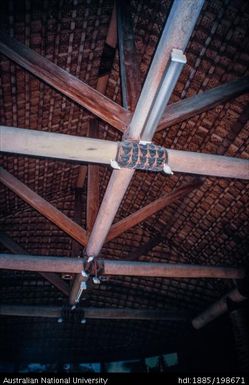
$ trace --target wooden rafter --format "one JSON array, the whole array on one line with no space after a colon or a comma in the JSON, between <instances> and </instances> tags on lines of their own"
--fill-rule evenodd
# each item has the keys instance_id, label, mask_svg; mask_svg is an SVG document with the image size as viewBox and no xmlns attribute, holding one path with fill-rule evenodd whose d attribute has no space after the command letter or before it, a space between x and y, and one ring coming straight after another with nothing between
<instances>
[{"instance_id":1,"label":"wooden rafter","mask_svg":"<svg viewBox=\"0 0 249 385\"><path fill-rule=\"evenodd\" d=\"M39 272L40 275L54 286L64 294L67 296L69 295L69 287L57 274L49 272ZM0 242L10 251L14 254L17 254L28 255L28 253L10 237L5 233L1 232L0 233Z\"/></svg>"},{"instance_id":2,"label":"wooden rafter","mask_svg":"<svg viewBox=\"0 0 249 385\"><path fill-rule=\"evenodd\" d=\"M57 90L77 103L84 107L97 116L118 129L123 132L130 120L131 116L129 112L100 93L64 70L47 59L26 46L11 38L1 31L0 36L0 52L39 78L44 81Z\"/></svg>"},{"instance_id":3,"label":"wooden rafter","mask_svg":"<svg viewBox=\"0 0 249 385\"><path fill-rule=\"evenodd\" d=\"M70 236L82 245L85 246L87 242L87 238L86 231L81 227L44 199L11 174L2 168L0 168L0 181L23 200L35 209L41 214Z\"/></svg>"},{"instance_id":4,"label":"wooden rafter","mask_svg":"<svg viewBox=\"0 0 249 385\"><path fill-rule=\"evenodd\" d=\"M142 310L127 308L109 308L79 307L77 310L78 314L80 312L85 319L129 319L152 320L187 321L190 317L189 313L184 312L176 312L160 310L140 309ZM0 304L0 316L40 317L55 318L61 318L63 309L61 307L51 306L40 306L10 305Z\"/></svg>"},{"instance_id":5,"label":"wooden rafter","mask_svg":"<svg viewBox=\"0 0 249 385\"><path fill-rule=\"evenodd\" d=\"M77 178L76 184L76 188L83 188L85 181L87 173L87 166L83 165L82 164L79 168L79 172Z\"/></svg>"},{"instance_id":6,"label":"wooden rafter","mask_svg":"<svg viewBox=\"0 0 249 385\"><path fill-rule=\"evenodd\" d=\"M113 225L112 226L108 235L107 240L108 241L112 240L131 228L142 222L150 217L167 206L181 198L183 198L191 192L197 187L201 186L202 182L197 180L196 182L181 187L176 190L169 193L165 194L156 200L145 206L134 213L125 218L118 222Z\"/></svg>"},{"instance_id":7,"label":"wooden rafter","mask_svg":"<svg viewBox=\"0 0 249 385\"><path fill-rule=\"evenodd\" d=\"M133 27L132 22L130 2L129 0L121 0L117 2L118 30L119 56L120 64L120 74L121 82L122 100L123 106L130 111L134 111L136 106L139 95L141 90L141 86L140 71L137 58L137 54L135 46L135 39Z\"/></svg>"},{"instance_id":8,"label":"wooden rafter","mask_svg":"<svg viewBox=\"0 0 249 385\"><path fill-rule=\"evenodd\" d=\"M126 276L162 277L187 278L213 278L236 279L241 279L245 277L245 269L220 266L208 266L189 264L174 264L166 263L144 262L140 262L116 260L99 260L99 264L103 267L103 275ZM18 270L72 273L81 273L83 269L83 260L78 258L47 256L11 255L4 253L0 253L0 268L3 269Z\"/></svg>"},{"instance_id":9,"label":"wooden rafter","mask_svg":"<svg viewBox=\"0 0 249 385\"><path fill-rule=\"evenodd\" d=\"M104 48L101 60L96 89L103 94L105 94L107 85L112 67L114 56L115 58L115 51L117 43L117 33L116 10L116 6L114 2L113 9L109 25Z\"/></svg>"},{"instance_id":10,"label":"wooden rafter","mask_svg":"<svg viewBox=\"0 0 249 385\"><path fill-rule=\"evenodd\" d=\"M248 76L235 80L214 88L203 92L191 97L182 100L176 103L167 106L165 110L164 114L157 128L157 131L160 131L173 125L179 123L196 115L206 111L218 105L227 101L244 93L249 92L249 77Z\"/></svg>"},{"instance_id":11,"label":"wooden rafter","mask_svg":"<svg viewBox=\"0 0 249 385\"><path fill-rule=\"evenodd\" d=\"M75 197L74 214L73 221L80 226L81 226L81 222L83 207L83 190L82 188L78 188L76 187L74 193L75 191ZM76 257L80 256L82 248L82 244L81 246L76 240L72 239L72 257Z\"/></svg>"},{"instance_id":12,"label":"wooden rafter","mask_svg":"<svg viewBox=\"0 0 249 385\"><path fill-rule=\"evenodd\" d=\"M86 249L86 255L98 255L103 245L114 218L122 199L122 197L133 175L134 170L123 170L113 172L100 208L92 229ZM136 60L133 65L130 61L136 57L134 38L134 34L131 33L129 40L125 39L124 34L119 35L119 48L121 44L125 51L128 45L129 55L128 60L124 68L122 65L122 70L125 77L121 76L122 87L123 93L125 89L125 98L129 98L125 101L131 106L135 106L138 96L139 89L135 90L132 87L133 93L129 94L130 91L127 87L126 80L126 76L131 77L131 82L134 77L134 71L139 74L139 69L136 65ZM78 274L75 278L70 297L70 303L73 304L77 296L82 279L82 276ZM119 15L125 10L119 5ZM132 26L129 20L129 33L132 31ZM126 23L129 19L126 16ZM129 129L124 131L129 133ZM115 159L113 156L109 159ZM115 198L110 199L111 196ZM121 52L122 55L123 50Z\"/></svg>"},{"instance_id":13,"label":"wooden rafter","mask_svg":"<svg viewBox=\"0 0 249 385\"><path fill-rule=\"evenodd\" d=\"M113 61L115 54L115 50L117 42L117 36L116 13L116 7L114 3L114 5L110 22L102 55L100 64L100 68L97 83L96 90L101 93L105 94L108 81L111 72ZM79 173L77 181L76 187L83 187L87 172L88 170L88 180L91 180L91 189L97 190L98 178L98 168L95 164L95 167L82 165L79 168ZM92 136L96 138L98 137L96 134ZM98 200L97 194L95 199ZM110 56L113 58L110 61ZM105 65L107 61L108 65ZM99 124L96 122L96 126ZM90 120L90 125L92 124ZM89 127L90 131L92 129ZM93 131L96 132L96 130ZM96 182L93 181L96 180Z\"/></svg>"},{"instance_id":14,"label":"wooden rafter","mask_svg":"<svg viewBox=\"0 0 249 385\"><path fill-rule=\"evenodd\" d=\"M239 290L236 288L227 293L223 296L217 301L208 307L207 309L197 316L192 320L192 324L195 329L199 329L203 327L210 322L214 320L223 314L227 312L228 308L228 302L227 304L228 299L233 302L238 303L243 301L247 299L244 295L241 294Z\"/></svg>"},{"instance_id":15,"label":"wooden rafter","mask_svg":"<svg viewBox=\"0 0 249 385\"><path fill-rule=\"evenodd\" d=\"M134 113L128 129L125 133L125 137L138 140L143 137L142 132L162 80L164 72L171 59L171 55L172 49L176 47L180 49L185 50L195 25L197 19L203 4L203 0L191 1L183 6L177 2L174 3L164 29L151 65ZM97 256L100 252L115 216L134 173L134 170L123 170L113 172L97 216L86 250L87 256ZM74 282L70 297L70 304L75 301L79 293L80 284L82 278L78 275Z\"/></svg>"}]
</instances>

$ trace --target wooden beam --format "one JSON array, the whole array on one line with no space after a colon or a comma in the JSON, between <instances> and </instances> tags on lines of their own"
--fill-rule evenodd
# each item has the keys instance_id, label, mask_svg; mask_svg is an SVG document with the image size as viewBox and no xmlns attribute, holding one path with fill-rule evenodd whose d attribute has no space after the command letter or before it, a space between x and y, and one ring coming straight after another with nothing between
<instances>
[{"instance_id":1,"label":"wooden beam","mask_svg":"<svg viewBox=\"0 0 249 385\"><path fill-rule=\"evenodd\" d=\"M134 111L136 106L137 102L141 89L140 69L138 64L137 55L135 44L135 38L133 29L131 13L129 0L121 0L117 2L118 28L119 56L120 66L121 89L122 91L122 102L123 106L131 111Z\"/></svg>"},{"instance_id":2,"label":"wooden beam","mask_svg":"<svg viewBox=\"0 0 249 385\"><path fill-rule=\"evenodd\" d=\"M160 310L121 308L105 308L83 307L78 307L74 312L81 314L84 319L131 319L177 321L185 321L189 319L189 314L182 312L176 312ZM49 318L61 318L63 314L63 308L56 306L39 306L17 305L8 305L0 304L0 316L42 317Z\"/></svg>"},{"instance_id":3,"label":"wooden beam","mask_svg":"<svg viewBox=\"0 0 249 385\"><path fill-rule=\"evenodd\" d=\"M113 64L113 60L115 56L115 51L117 43L117 34L116 11L116 6L114 2L114 4L110 22L102 55L100 64L100 68L98 76L97 85L96 89L103 94L105 94L107 85Z\"/></svg>"},{"instance_id":4,"label":"wooden beam","mask_svg":"<svg viewBox=\"0 0 249 385\"><path fill-rule=\"evenodd\" d=\"M183 198L191 192L196 188L200 186L203 183L200 181L195 181L197 182L183 186L176 190L169 193L165 194L159 198L132 214L113 225L112 226L109 233L107 237L107 241L112 240L131 228L142 222L150 217L167 206L181 198Z\"/></svg>"},{"instance_id":5,"label":"wooden beam","mask_svg":"<svg viewBox=\"0 0 249 385\"><path fill-rule=\"evenodd\" d=\"M194 174L211 176L242 179L249 180L249 160L231 157L220 155L216 155L184 151L173 150L169 149L171 150L167 150L168 158L168 164L172 171L177 172Z\"/></svg>"},{"instance_id":6,"label":"wooden beam","mask_svg":"<svg viewBox=\"0 0 249 385\"><path fill-rule=\"evenodd\" d=\"M118 151L118 142L109 141L68 135L27 129L23 129L12 127L0 126L1 145L0 150L2 152L62 159L77 161L110 164L111 160L115 159ZM211 176L245 179L249 180L249 160L225 156L167 149L168 164L173 172L177 172ZM127 178L127 186L135 170L121 169L123 170L114 171L113 175L123 175L122 178ZM122 185L123 181L117 183L116 199L122 200L120 193L123 189ZM111 183L116 185L115 181Z\"/></svg>"},{"instance_id":7,"label":"wooden beam","mask_svg":"<svg viewBox=\"0 0 249 385\"><path fill-rule=\"evenodd\" d=\"M87 238L86 231L57 209L20 181L8 172L2 168L0 168L0 181L7 187L16 194L23 200L35 209L41 214L70 236L82 245L85 246L87 243Z\"/></svg>"},{"instance_id":8,"label":"wooden beam","mask_svg":"<svg viewBox=\"0 0 249 385\"><path fill-rule=\"evenodd\" d=\"M195 329L199 329L203 327L223 314L227 312L228 308L227 301L229 299L234 302L238 303L243 301L247 299L246 298L245 296L241 294L237 288L235 288L220 298L218 301L211 305L204 311L192 320L192 324Z\"/></svg>"},{"instance_id":9,"label":"wooden beam","mask_svg":"<svg viewBox=\"0 0 249 385\"><path fill-rule=\"evenodd\" d=\"M117 36L116 13L116 7L114 2L113 9L109 26L105 43L100 63L100 66L96 88L100 93L105 94L107 85L113 64L113 60L115 56L115 50L117 42ZM76 185L76 187L83 187L87 172L88 167L83 165L79 167L79 173Z\"/></svg>"},{"instance_id":10,"label":"wooden beam","mask_svg":"<svg viewBox=\"0 0 249 385\"><path fill-rule=\"evenodd\" d=\"M181 100L166 107L164 114L157 128L157 131L160 131L175 124L181 123L183 121L208 110L218 105L249 91L249 76L248 76L229 82L225 84L203 92L191 97Z\"/></svg>"},{"instance_id":11,"label":"wooden beam","mask_svg":"<svg viewBox=\"0 0 249 385\"><path fill-rule=\"evenodd\" d=\"M128 128L125 133L125 137L136 140L143 139L142 132L152 106L161 84L167 66L171 59L172 48L176 48L185 50L202 7L204 0L188 0L183 4L175 1L172 7L154 56L133 116ZM123 169L121 170L115 170L112 174L95 222L86 250L87 256L98 256L104 243L121 202L135 171ZM70 304L76 299L80 291L80 276L77 276L71 291Z\"/></svg>"},{"instance_id":12,"label":"wooden beam","mask_svg":"<svg viewBox=\"0 0 249 385\"><path fill-rule=\"evenodd\" d=\"M74 214L73 221L82 227L82 221L83 201L83 189L81 188L76 188L74 189L75 195ZM72 243L72 257L78 257L81 255L82 245L81 245L76 241L73 238Z\"/></svg>"},{"instance_id":13,"label":"wooden beam","mask_svg":"<svg viewBox=\"0 0 249 385\"><path fill-rule=\"evenodd\" d=\"M58 289L64 294L68 296L70 291L68 286L57 274L49 272L39 272L40 275ZM27 255L26 251L11 238L6 234L2 232L0 232L0 242L10 251L15 254L20 254Z\"/></svg>"},{"instance_id":14,"label":"wooden beam","mask_svg":"<svg viewBox=\"0 0 249 385\"><path fill-rule=\"evenodd\" d=\"M74 273L78 273L82 271L83 267L83 263L82 259L77 258L65 257L43 256L34 255L20 254L15 254L0 253L0 269L18 270L31 271L41 272Z\"/></svg>"},{"instance_id":15,"label":"wooden beam","mask_svg":"<svg viewBox=\"0 0 249 385\"><path fill-rule=\"evenodd\" d=\"M84 165L81 165L79 168L79 172L76 183L76 188L81 188L79 189L83 188L85 181L87 173L88 167Z\"/></svg>"},{"instance_id":16,"label":"wooden beam","mask_svg":"<svg viewBox=\"0 0 249 385\"><path fill-rule=\"evenodd\" d=\"M87 231L90 233L92 230L94 223L96 219L99 208L99 166L97 165L88 165L88 169L87 192ZM90 120L89 125L89 129L88 133L91 138L97 138L99 129L98 122L95 118L94 120Z\"/></svg>"},{"instance_id":17,"label":"wooden beam","mask_svg":"<svg viewBox=\"0 0 249 385\"><path fill-rule=\"evenodd\" d=\"M128 276L158 277L177 278L212 278L235 279L241 279L245 277L245 273L244 269L219 266L209 266L186 264L178 264L147 262L140 262L116 260L99 260L100 266L103 266L103 275ZM2 253L0 255L0 269L18 270L67 273L81 273L83 269L83 259L66 257L46 256L34 256L17 254L13 255Z\"/></svg>"},{"instance_id":18,"label":"wooden beam","mask_svg":"<svg viewBox=\"0 0 249 385\"><path fill-rule=\"evenodd\" d=\"M212 278L235 279L244 279L245 273L243 269L215 266L209 266L186 264L177 264L148 262L122 261L117 260L117 261L104 260L104 274L109 275L132 276L155 277L180 278Z\"/></svg>"},{"instance_id":19,"label":"wooden beam","mask_svg":"<svg viewBox=\"0 0 249 385\"><path fill-rule=\"evenodd\" d=\"M100 93L58 66L21 43L10 37L3 32L0 32L0 52L42 80L60 92L108 123L123 132L130 120L131 116L129 112Z\"/></svg>"},{"instance_id":20,"label":"wooden beam","mask_svg":"<svg viewBox=\"0 0 249 385\"><path fill-rule=\"evenodd\" d=\"M115 142L89 138L76 136L27 129L23 129L12 127L0 126L1 145L0 150L3 152L14 153L26 155L37 156L60 159L65 159L75 161L110 164L111 160L116 158L118 146L118 142Z\"/></svg>"}]
</instances>

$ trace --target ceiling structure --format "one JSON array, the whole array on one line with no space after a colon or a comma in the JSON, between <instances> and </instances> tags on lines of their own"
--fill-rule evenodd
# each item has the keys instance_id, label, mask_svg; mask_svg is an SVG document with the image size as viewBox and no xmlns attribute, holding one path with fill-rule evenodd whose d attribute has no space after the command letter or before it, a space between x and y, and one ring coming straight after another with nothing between
<instances>
[{"instance_id":1,"label":"ceiling structure","mask_svg":"<svg viewBox=\"0 0 249 385\"><path fill-rule=\"evenodd\" d=\"M248 213L249 145L248 102L248 45L249 6L243 1L182 2L180 14L170 1L131 1L130 7L120 6L116 12L112 1L32 2L3 1L1 12L1 103L1 208L1 322L0 331L5 348L0 357L6 359L15 356L16 360L51 359L78 361L121 356L132 357L138 355L179 349L197 334L189 321L229 291L235 300L243 300L244 296L235 287L235 279L244 277L248 259ZM174 175L149 170L124 168L113 171L109 161L103 161L111 149L116 154L116 144L143 140L150 141L152 132L144 130L154 99L167 72L172 48L182 49L188 62L172 77L167 95L170 99L153 139L157 152L166 149L166 173L173 169ZM103 276L100 286L81 274L83 265L80 257L92 257L101 264L90 263L90 272L95 275L97 266ZM102 312L102 317L115 310L115 319L88 319L89 309ZM95 160L83 141L86 136L103 140L91 142L91 146L99 146ZM218 330L227 333L227 320L224 316L212 330L214 339ZM72 306L80 297L79 310L72 316L67 307L69 297ZM58 309L63 308L64 323L58 323ZM137 151L151 151L150 145L142 143ZM149 66L152 80L147 92ZM182 157L181 150L188 151L188 158ZM199 156L193 154L212 154L211 158ZM48 156L48 147L57 154ZM47 139L47 131L56 135ZM75 139L69 147L69 135ZM54 318L46 318L52 310ZM67 283L65 274L73 279ZM31 142L32 133L38 140ZM128 314L118 314L126 308ZM75 77L70 77L58 67ZM7 253L17 254L11 258Z\"/></svg>"}]
</instances>

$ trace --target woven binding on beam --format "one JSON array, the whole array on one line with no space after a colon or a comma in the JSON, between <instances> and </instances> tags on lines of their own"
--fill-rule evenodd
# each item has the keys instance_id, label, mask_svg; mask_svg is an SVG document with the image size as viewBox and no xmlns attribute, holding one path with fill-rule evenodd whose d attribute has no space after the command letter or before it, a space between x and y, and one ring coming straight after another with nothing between
<instances>
[{"instance_id":1,"label":"woven binding on beam","mask_svg":"<svg viewBox=\"0 0 249 385\"><path fill-rule=\"evenodd\" d=\"M156 145L152 143L148 143L144 144L134 142L124 141L119 144L116 160L120 168L140 169L144 170L155 171L163 171L164 164L167 162L167 152L165 148Z\"/></svg>"}]
</instances>

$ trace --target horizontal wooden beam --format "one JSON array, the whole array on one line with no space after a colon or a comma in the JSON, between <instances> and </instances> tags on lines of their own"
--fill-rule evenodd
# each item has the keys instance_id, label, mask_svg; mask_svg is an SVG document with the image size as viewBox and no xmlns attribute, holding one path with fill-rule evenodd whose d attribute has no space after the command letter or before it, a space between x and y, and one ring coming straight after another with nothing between
<instances>
[{"instance_id":1,"label":"horizontal wooden beam","mask_svg":"<svg viewBox=\"0 0 249 385\"><path fill-rule=\"evenodd\" d=\"M201 153L174 150L170 149L171 150L167 150L168 158L168 164L172 171L176 172L193 174L211 176L231 178L242 179L249 180L249 159L244 159L220 155L216 155Z\"/></svg>"},{"instance_id":2,"label":"horizontal wooden beam","mask_svg":"<svg viewBox=\"0 0 249 385\"><path fill-rule=\"evenodd\" d=\"M192 324L195 329L199 329L203 327L223 314L227 312L228 308L227 300L230 300L237 303L244 301L246 298L245 296L241 294L237 288L235 288L220 298L218 301L211 305L204 311L192 320Z\"/></svg>"},{"instance_id":3,"label":"horizontal wooden beam","mask_svg":"<svg viewBox=\"0 0 249 385\"><path fill-rule=\"evenodd\" d=\"M154 277L195 278L213 278L236 279L243 279L245 274L244 269L219 266L207 266L184 264L178 264L146 262L122 261L118 260L100 260L100 265L103 266L103 275L114 275ZM53 272L70 273L82 273L84 260L75 258L48 256L12 255L13 254L0 253L0 269Z\"/></svg>"},{"instance_id":4,"label":"horizontal wooden beam","mask_svg":"<svg viewBox=\"0 0 249 385\"><path fill-rule=\"evenodd\" d=\"M40 275L54 286L64 294L67 296L69 295L69 287L57 274L49 272L39 272ZM20 254L27 255L26 251L11 238L6 233L0 232L0 242L10 251L15 254Z\"/></svg>"},{"instance_id":5,"label":"horizontal wooden beam","mask_svg":"<svg viewBox=\"0 0 249 385\"><path fill-rule=\"evenodd\" d=\"M81 307L76 308L76 312L80 313L84 319L126 319L157 320L182 321L188 320L189 316L187 313L181 312L176 313L171 311L143 309L119 308L109 308ZM6 305L2 304L0 307L0 316L9 316L34 317L57 318L62 318L63 312L63 308L56 306L38 306L16 305Z\"/></svg>"},{"instance_id":6,"label":"horizontal wooden beam","mask_svg":"<svg viewBox=\"0 0 249 385\"><path fill-rule=\"evenodd\" d=\"M83 269L83 260L78 258L64 257L45 256L14 254L0 253L0 269L17 270L31 271L44 272L72 273L80 273Z\"/></svg>"},{"instance_id":7,"label":"horizontal wooden beam","mask_svg":"<svg viewBox=\"0 0 249 385\"><path fill-rule=\"evenodd\" d=\"M74 222L60 211L32 190L19 180L4 169L0 167L0 181L23 200L35 209L41 214L74 239L78 242L84 247L87 243L87 238L86 231L80 226Z\"/></svg>"},{"instance_id":8,"label":"horizontal wooden beam","mask_svg":"<svg viewBox=\"0 0 249 385\"><path fill-rule=\"evenodd\" d=\"M208 266L185 264L177 264L148 262L122 261L116 261L104 260L104 274L108 275L133 276L156 277L181 278L217 278L230 279L237 278L235 279L244 278L245 273L243 269L215 266Z\"/></svg>"},{"instance_id":9,"label":"horizontal wooden beam","mask_svg":"<svg viewBox=\"0 0 249 385\"><path fill-rule=\"evenodd\" d=\"M108 235L107 240L108 241L112 240L120 235L124 232L142 222L150 217L167 206L181 198L183 198L191 192L202 184L201 180L181 187L170 193L165 194L156 200L145 206L139 210L116 223L112 226Z\"/></svg>"},{"instance_id":10,"label":"horizontal wooden beam","mask_svg":"<svg viewBox=\"0 0 249 385\"><path fill-rule=\"evenodd\" d=\"M74 161L99 163L110 164L111 160L116 158L118 146L118 142L115 142L76 136L48 132L10 127L0 126L0 131L1 145L0 150L4 152L35 156L69 160Z\"/></svg>"},{"instance_id":11,"label":"horizontal wooden beam","mask_svg":"<svg viewBox=\"0 0 249 385\"><path fill-rule=\"evenodd\" d=\"M229 82L225 84L203 92L191 97L181 100L166 107L164 114L157 128L157 131L160 131L166 128L175 124L181 123L183 121L217 106L218 104L223 103L244 93L249 92L249 76L247 76L242 78Z\"/></svg>"},{"instance_id":12,"label":"horizontal wooden beam","mask_svg":"<svg viewBox=\"0 0 249 385\"><path fill-rule=\"evenodd\" d=\"M131 118L131 114L126 110L80 80L44 57L40 55L31 49L12 38L3 32L0 32L0 52L51 86L83 107L84 107L111 125L123 132L127 126Z\"/></svg>"},{"instance_id":13,"label":"horizontal wooden beam","mask_svg":"<svg viewBox=\"0 0 249 385\"><path fill-rule=\"evenodd\" d=\"M109 164L116 158L118 147L118 142L74 136L56 133L2 126L0 126L1 147L0 152L14 153L52 158L64 159L83 162L89 162ZM249 160L245 159L201 153L167 149L168 164L173 172L187 173L201 175L243 179L249 180ZM130 179L133 170L128 170L122 169L115 174L128 174Z\"/></svg>"}]
</instances>

